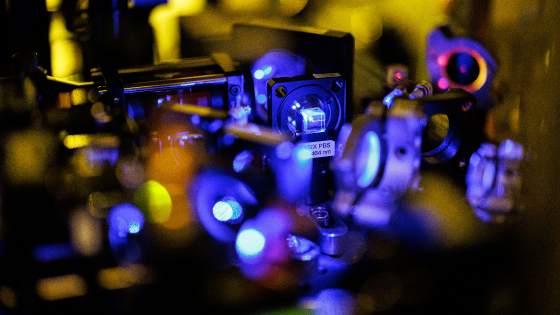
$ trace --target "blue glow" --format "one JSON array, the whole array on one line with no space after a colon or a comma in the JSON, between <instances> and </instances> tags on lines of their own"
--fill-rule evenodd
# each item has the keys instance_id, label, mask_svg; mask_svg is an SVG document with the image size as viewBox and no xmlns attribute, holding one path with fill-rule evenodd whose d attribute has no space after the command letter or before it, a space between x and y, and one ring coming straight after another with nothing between
<instances>
[{"instance_id":1,"label":"blue glow","mask_svg":"<svg viewBox=\"0 0 560 315\"><path fill-rule=\"evenodd\" d=\"M261 56L251 67L251 73L254 78L254 88L255 92L254 96L257 104L262 105L266 105L267 85L268 78L275 77L292 77L306 74L307 61L302 57L294 54L288 51L280 50L272 50ZM262 108L259 114L262 119L266 119L266 110Z\"/></svg>"},{"instance_id":2,"label":"blue glow","mask_svg":"<svg viewBox=\"0 0 560 315\"><path fill-rule=\"evenodd\" d=\"M220 201L214 205L213 210L213 214L216 219L223 222L226 221L230 220L233 214L233 210L230 204L226 202Z\"/></svg>"},{"instance_id":3,"label":"blue glow","mask_svg":"<svg viewBox=\"0 0 560 315\"><path fill-rule=\"evenodd\" d=\"M164 99L163 98L159 98L157 101L157 104L160 105L164 102Z\"/></svg>"},{"instance_id":4,"label":"blue glow","mask_svg":"<svg viewBox=\"0 0 560 315\"><path fill-rule=\"evenodd\" d=\"M264 76L269 75L272 71L272 67L270 66L266 67L262 68L264 69L259 69L255 71L253 75L255 79L260 80L264 78Z\"/></svg>"},{"instance_id":5,"label":"blue glow","mask_svg":"<svg viewBox=\"0 0 560 315\"><path fill-rule=\"evenodd\" d=\"M271 73L272 72L272 68L273 67L269 66L263 69L264 75L267 75Z\"/></svg>"},{"instance_id":6,"label":"blue glow","mask_svg":"<svg viewBox=\"0 0 560 315\"><path fill-rule=\"evenodd\" d=\"M240 231L236 240L236 249L239 254L244 257L251 258L256 256L262 252L265 246L266 241L264 236L258 229L251 228Z\"/></svg>"},{"instance_id":7,"label":"blue glow","mask_svg":"<svg viewBox=\"0 0 560 315\"><path fill-rule=\"evenodd\" d=\"M300 166L305 165L307 165L311 159L311 150L306 146L302 146L297 147L295 151L295 155L296 159L300 165Z\"/></svg>"},{"instance_id":8,"label":"blue glow","mask_svg":"<svg viewBox=\"0 0 560 315\"><path fill-rule=\"evenodd\" d=\"M259 69L260 70L255 71L253 75L255 79L259 80L263 78L264 76L264 71L263 71Z\"/></svg>"},{"instance_id":9,"label":"blue glow","mask_svg":"<svg viewBox=\"0 0 560 315\"><path fill-rule=\"evenodd\" d=\"M74 256L74 251L71 244L65 243L55 243L51 244L37 245L33 250L33 255L35 260L39 262L50 262L69 258Z\"/></svg>"},{"instance_id":10,"label":"blue glow","mask_svg":"<svg viewBox=\"0 0 560 315\"><path fill-rule=\"evenodd\" d=\"M106 162L109 162L113 167L118 160L119 156L118 149L95 149L91 148L93 149L88 149L85 153L85 157L87 162L91 164L95 164L101 166Z\"/></svg>"},{"instance_id":11,"label":"blue glow","mask_svg":"<svg viewBox=\"0 0 560 315\"><path fill-rule=\"evenodd\" d=\"M364 188L370 185L378 171L380 160L380 143L378 135L374 131L369 131L364 136L365 140L362 145L357 155L356 168L358 179L357 183L359 187Z\"/></svg>"},{"instance_id":12,"label":"blue glow","mask_svg":"<svg viewBox=\"0 0 560 315\"><path fill-rule=\"evenodd\" d=\"M144 216L140 210L131 204L126 203L113 207L107 216L107 220L109 225L111 229L117 232L119 237L126 237L127 233L135 234L141 231L144 224Z\"/></svg>"},{"instance_id":13,"label":"blue glow","mask_svg":"<svg viewBox=\"0 0 560 315\"><path fill-rule=\"evenodd\" d=\"M213 214L216 219L220 221L224 222L232 220L236 220L240 218L243 212L242 206L232 197L226 197L216 203L213 207Z\"/></svg>"},{"instance_id":14,"label":"blue glow","mask_svg":"<svg viewBox=\"0 0 560 315\"><path fill-rule=\"evenodd\" d=\"M485 165L483 172L482 179L482 187L487 190L491 188L492 187L495 180L496 172L496 167L493 162L490 162Z\"/></svg>"},{"instance_id":15,"label":"blue glow","mask_svg":"<svg viewBox=\"0 0 560 315\"><path fill-rule=\"evenodd\" d=\"M245 169L250 163L252 161L253 157L252 153L247 150L245 150L236 155L233 162L233 167L234 171L238 173Z\"/></svg>"},{"instance_id":16,"label":"blue glow","mask_svg":"<svg viewBox=\"0 0 560 315\"><path fill-rule=\"evenodd\" d=\"M118 10L116 10L114 11L113 12L112 20L113 24L113 35L115 39L119 38L120 36L120 19L119 14L120 16L120 11Z\"/></svg>"},{"instance_id":17,"label":"blue glow","mask_svg":"<svg viewBox=\"0 0 560 315\"><path fill-rule=\"evenodd\" d=\"M505 151L506 154L512 153L514 149L514 142L512 140L508 139L504 141Z\"/></svg>"},{"instance_id":18,"label":"blue glow","mask_svg":"<svg viewBox=\"0 0 560 315\"><path fill-rule=\"evenodd\" d=\"M282 143L276 147L275 152L277 157L283 160L285 160L287 159L291 156L293 147L294 147L293 143L289 142L284 142Z\"/></svg>"},{"instance_id":19,"label":"blue glow","mask_svg":"<svg viewBox=\"0 0 560 315\"><path fill-rule=\"evenodd\" d=\"M130 118L134 119L135 117L134 111L131 105L128 105L127 108L127 113Z\"/></svg>"},{"instance_id":20,"label":"blue glow","mask_svg":"<svg viewBox=\"0 0 560 315\"><path fill-rule=\"evenodd\" d=\"M341 289L334 288L330 288L322 291L317 295L315 303L316 307L314 314L321 315L330 315L334 314L341 315L349 315L353 314L356 307L356 302L353 295L349 292L345 290Z\"/></svg>"},{"instance_id":21,"label":"blue glow","mask_svg":"<svg viewBox=\"0 0 560 315\"><path fill-rule=\"evenodd\" d=\"M386 96L383 100L383 104L390 108L393 106L393 101L394 97L401 96L403 95L403 91L399 89L395 89Z\"/></svg>"},{"instance_id":22,"label":"blue glow","mask_svg":"<svg viewBox=\"0 0 560 315\"><path fill-rule=\"evenodd\" d=\"M191 118L191 122L195 125L199 125L201 123L201 119L199 115L192 115Z\"/></svg>"},{"instance_id":23,"label":"blue glow","mask_svg":"<svg viewBox=\"0 0 560 315\"><path fill-rule=\"evenodd\" d=\"M140 223L135 221L134 221L129 224L129 233L134 234L138 233L140 230Z\"/></svg>"}]
</instances>

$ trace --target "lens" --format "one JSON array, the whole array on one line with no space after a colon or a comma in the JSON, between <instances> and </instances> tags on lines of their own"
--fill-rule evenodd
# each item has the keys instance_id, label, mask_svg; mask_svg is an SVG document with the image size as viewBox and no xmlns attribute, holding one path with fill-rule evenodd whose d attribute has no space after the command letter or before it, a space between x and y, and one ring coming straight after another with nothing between
<instances>
[{"instance_id":1,"label":"lens","mask_svg":"<svg viewBox=\"0 0 560 315\"><path fill-rule=\"evenodd\" d=\"M368 131L364 136L362 141L359 146L356 158L356 174L358 179L357 183L359 187L364 188L370 185L374 179L378 171L380 162L380 141L378 135L372 131Z\"/></svg>"},{"instance_id":2,"label":"lens","mask_svg":"<svg viewBox=\"0 0 560 315\"><path fill-rule=\"evenodd\" d=\"M266 241L264 236L262 232L256 229L252 228L248 228L240 231L236 239L236 249L239 255L245 258L252 258L256 256L262 252L265 246Z\"/></svg>"},{"instance_id":3,"label":"lens","mask_svg":"<svg viewBox=\"0 0 560 315\"><path fill-rule=\"evenodd\" d=\"M443 143L446 138L449 131L449 119L447 115L443 114L437 114L432 116L431 116L424 130L422 142L422 152L429 152L436 149Z\"/></svg>"},{"instance_id":4,"label":"lens","mask_svg":"<svg viewBox=\"0 0 560 315\"><path fill-rule=\"evenodd\" d=\"M215 218L219 221L224 222L231 221L231 223L238 223L234 222L241 217L243 213L243 209L239 202L235 198L227 196L221 199L221 200L214 204L213 209L213 214Z\"/></svg>"},{"instance_id":5,"label":"lens","mask_svg":"<svg viewBox=\"0 0 560 315\"><path fill-rule=\"evenodd\" d=\"M473 83L478 77L480 73L480 67L476 59L471 55L467 53L456 53L450 57L446 69L449 79L455 83L461 85L469 85Z\"/></svg>"}]
</instances>

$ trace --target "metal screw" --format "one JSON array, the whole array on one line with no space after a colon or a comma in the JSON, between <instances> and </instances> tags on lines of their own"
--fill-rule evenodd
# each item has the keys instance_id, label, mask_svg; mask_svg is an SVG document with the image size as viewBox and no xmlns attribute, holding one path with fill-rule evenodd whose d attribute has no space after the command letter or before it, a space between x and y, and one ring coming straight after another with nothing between
<instances>
[{"instance_id":1,"label":"metal screw","mask_svg":"<svg viewBox=\"0 0 560 315\"><path fill-rule=\"evenodd\" d=\"M280 86L276 89L275 93L277 97L282 98L286 96L287 95L287 91L286 87L282 86Z\"/></svg>"},{"instance_id":2,"label":"metal screw","mask_svg":"<svg viewBox=\"0 0 560 315\"><path fill-rule=\"evenodd\" d=\"M230 89L230 93L234 95L237 95L240 91L240 87L236 85L233 85Z\"/></svg>"},{"instance_id":3,"label":"metal screw","mask_svg":"<svg viewBox=\"0 0 560 315\"><path fill-rule=\"evenodd\" d=\"M470 102L466 102L468 103L464 103L462 106L462 110L465 112L469 111L472 107L474 105Z\"/></svg>"},{"instance_id":4,"label":"metal screw","mask_svg":"<svg viewBox=\"0 0 560 315\"><path fill-rule=\"evenodd\" d=\"M324 228L330 227L329 226L329 220L330 222L329 212L323 207L315 207L310 210L310 214L313 219L315 220L318 225Z\"/></svg>"},{"instance_id":5,"label":"metal screw","mask_svg":"<svg viewBox=\"0 0 560 315\"><path fill-rule=\"evenodd\" d=\"M331 89L333 92L337 92L341 90L343 86L343 82L339 81L334 81L331 85Z\"/></svg>"},{"instance_id":6,"label":"metal screw","mask_svg":"<svg viewBox=\"0 0 560 315\"><path fill-rule=\"evenodd\" d=\"M119 103L119 98L114 98L114 102L115 104Z\"/></svg>"}]
</instances>

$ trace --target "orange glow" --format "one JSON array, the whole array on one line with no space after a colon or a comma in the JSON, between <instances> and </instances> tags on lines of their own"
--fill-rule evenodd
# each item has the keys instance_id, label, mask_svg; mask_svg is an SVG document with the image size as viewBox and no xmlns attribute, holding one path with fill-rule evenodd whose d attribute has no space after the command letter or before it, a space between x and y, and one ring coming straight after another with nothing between
<instances>
[{"instance_id":1,"label":"orange glow","mask_svg":"<svg viewBox=\"0 0 560 315\"><path fill-rule=\"evenodd\" d=\"M107 290L114 290L127 288L133 286L133 285L146 284L153 282L153 275L151 270L145 266L137 265L133 265L135 266L109 268L103 269L98 272L97 279L100 286Z\"/></svg>"},{"instance_id":2,"label":"orange glow","mask_svg":"<svg viewBox=\"0 0 560 315\"><path fill-rule=\"evenodd\" d=\"M36 290L38 295L44 300L51 301L86 295L87 287L84 279L80 276L76 274L70 274L61 276L41 279L37 283Z\"/></svg>"},{"instance_id":3,"label":"orange glow","mask_svg":"<svg viewBox=\"0 0 560 315\"><path fill-rule=\"evenodd\" d=\"M17 297L15 291L11 288L6 286L2 286L1 288L0 286L0 302L5 306L8 308L15 308L17 305Z\"/></svg>"}]
</instances>

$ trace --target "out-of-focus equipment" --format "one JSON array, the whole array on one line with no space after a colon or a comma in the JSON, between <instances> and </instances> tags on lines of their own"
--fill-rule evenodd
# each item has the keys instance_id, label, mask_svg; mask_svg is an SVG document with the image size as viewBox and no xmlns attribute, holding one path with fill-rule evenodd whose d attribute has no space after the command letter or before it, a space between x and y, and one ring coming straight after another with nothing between
<instances>
[{"instance_id":1,"label":"out-of-focus equipment","mask_svg":"<svg viewBox=\"0 0 560 315\"><path fill-rule=\"evenodd\" d=\"M482 220L486 222L502 222L509 218L518 215L521 208L520 199L521 180L520 175L520 168L525 156L523 146L511 140L505 140L497 146L490 143L483 143L481 146L470 158L466 179L467 188L466 196L476 215Z\"/></svg>"},{"instance_id":2,"label":"out-of-focus equipment","mask_svg":"<svg viewBox=\"0 0 560 315\"><path fill-rule=\"evenodd\" d=\"M450 88L460 88L473 94L477 98L479 109L484 110L489 109L492 105L492 100L490 94L490 87L495 74L497 70L497 66L494 60L485 48L479 43L469 38L461 37L454 37L449 27L443 26L433 30L428 36L426 46L426 66L432 82L437 87L438 91L444 91Z\"/></svg>"},{"instance_id":3,"label":"out-of-focus equipment","mask_svg":"<svg viewBox=\"0 0 560 315\"><path fill-rule=\"evenodd\" d=\"M337 184L337 192L335 198L335 207L339 213L345 216L352 215L355 221L363 225L374 227L386 226L395 208L397 198L418 183L421 158L422 138L422 132L425 121L424 113L416 101L396 98L393 107L388 109L384 106L376 108L373 112L366 116L359 117L352 122L345 125L342 129L339 136L336 156L332 164Z\"/></svg>"},{"instance_id":4,"label":"out-of-focus equipment","mask_svg":"<svg viewBox=\"0 0 560 315\"><path fill-rule=\"evenodd\" d=\"M409 195L422 194L421 177L422 172L449 173L462 195L465 181L467 200L482 221L501 222L519 212L523 146L507 139L498 146L483 142L476 115L490 107L489 87L497 66L483 47L470 39L449 36L445 28L435 29L428 37L426 60L432 82L411 80L415 69L397 63L388 67L375 91L385 90L382 95L364 97L365 113L353 103L354 39L350 33L306 28L235 24L229 37L212 43L221 52L211 51L206 56L150 65L152 40L127 36L135 30L127 22L136 7L157 5L163 1L97 1L61 1L73 8L61 14L88 25L76 33L82 40L83 64L95 66L85 77L88 82L76 82L50 76L39 66L37 55L24 53L14 56L14 76L0 78L0 174L0 313L79 313L85 309L96 314L128 314L169 312L186 299L208 308L208 313L253 313L258 309L288 302L302 308L329 309L328 301L342 305L337 308L366 314L390 309L400 298L402 306L420 299L407 291L418 283L434 283L430 272L411 270L409 274L385 271L402 249L390 238L410 233L417 224L409 213L422 210L406 208ZM427 215L421 219L437 227L440 222ZM358 293L353 297L337 287L347 287ZM216 10L222 1L207 1Z\"/></svg>"},{"instance_id":5,"label":"out-of-focus equipment","mask_svg":"<svg viewBox=\"0 0 560 315\"><path fill-rule=\"evenodd\" d=\"M252 73L247 79L246 91L248 95L247 101L257 107L253 115L258 115L262 121L266 121L267 114L266 83L271 78L318 74L337 73L343 77L345 81L346 90L353 91L354 37L348 33L326 30L303 28L291 28L273 27L256 24L235 24L232 31L233 50L230 54L240 65L241 69L246 73ZM345 104L350 103L352 95L347 93L344 100ZM349 108L347 114L353 114L353 108Z\"/></svg>"}]
</instances>

